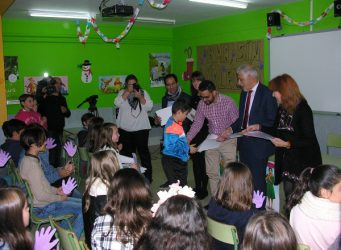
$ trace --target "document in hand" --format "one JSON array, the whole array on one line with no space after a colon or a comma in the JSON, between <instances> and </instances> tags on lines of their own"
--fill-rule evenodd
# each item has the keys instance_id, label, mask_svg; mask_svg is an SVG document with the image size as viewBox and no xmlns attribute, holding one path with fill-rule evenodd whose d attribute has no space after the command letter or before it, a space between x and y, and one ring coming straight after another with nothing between
<instances>
[{"instance_id":1,"label":"document in hand","mask_svg":"<svg viewBox=\"0 0 341 250\"><path fill-rule=\"evenodd\" d=\"M244 136L254 137L263 139L268 140L272 140L274 137L270 135L260 131L250 131L252 132L248 132L244 133Z\"/></svg>"},{"instance_id":2,"label":"document in hand","mask_svg":"<svg viewBox=\"0 0 341 250\"><path fill-rule=\"evenodd\" d=\"M170 116L171 118L172 114L172 106L169 106L169 107L161 109L156 111L156 115L161 118L161 124L159 125L164 126L166 124ZM191 121L193 121L196 111L195 109L190 109L192 110L188 113L187 118Z\"/></svg>"},{"instance_id":3,"label":"document in hand","mask_svg":"<svg viewBox=\"0 0 341 250\"><path fill-rule=\"evenodd\" d=\"M220 145L222 143L215 140L219 137L217 135L209 134L206 139L198 146L198 152L206 151L206 150L218 148Z\"/></svg>"},{"instance_id":4,"label":"document in hand","mask_svg":"<svg viewBox=\"0 0 341 250\"><path fill-rule=\"evenodd\" d=\"M159 125L163 126L167 123L168 119L172 116L172 106L171 106L164 108L156 111L156 115L161 118L161 124Z\"/></svg>"}]
</instances>

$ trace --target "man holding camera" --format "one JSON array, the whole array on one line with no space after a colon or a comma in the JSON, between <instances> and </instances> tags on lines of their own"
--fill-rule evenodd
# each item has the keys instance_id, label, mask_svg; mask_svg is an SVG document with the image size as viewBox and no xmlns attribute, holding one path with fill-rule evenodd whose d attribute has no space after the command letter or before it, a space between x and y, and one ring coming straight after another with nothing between
<instances>
[{"instance_id":1,"label":"man holding camera","mask_svg":"<svg viewBox=\"0 0 341 250\"><path fill-rule=\"evenodd\" d=\"M132 153L138 152L141 161L141 165L147 169L144 175L152 183L152 170L151 159L148 144L149 132L151 128L148 116L148 112L152 109L153 103L146 91L140 88L136 76L131 74L126 77L125 82L125 89L120 91L115 99L114 104L119 109L116 123L119 129L120 138L119 142L123 145L123 147L120 153L125 156L132 157Z\"/></svg>"},{"instance_id":2,"label":"man holding camera","mask_svg":"<svg viewBox=\"0 0 341 250\"><path fill-rule=\"evenodd\" d=\"M48 137L52 137L55 141L56 147L50 150L49 155L51 165L57 168L61 166L61 162L62 142L63 132L65 125L65 117L70 117L71 113L68 107L65 97L61 95L60 91L61 91L63 83L59 77L53 77L50 82L47 88L47 94L45 98L41 102L38 108L38 112L43 116L47 117L48 133Z\"/></svg>"}]
</instances>

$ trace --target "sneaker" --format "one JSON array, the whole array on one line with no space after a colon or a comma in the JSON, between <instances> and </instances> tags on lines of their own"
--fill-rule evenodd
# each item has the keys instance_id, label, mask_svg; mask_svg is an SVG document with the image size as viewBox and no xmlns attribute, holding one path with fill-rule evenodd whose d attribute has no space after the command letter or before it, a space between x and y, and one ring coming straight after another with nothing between
<instances>
[{"instance_id":1,"label":"sneaker","mask_svg":"<svg viewBox=\"0 0 341 250\"><path fill-rule=\"evenodd\" d=\"M168 188L170 184L167 180L164 184L160 185L160 188Z\"/></svg>"}]
</instances>

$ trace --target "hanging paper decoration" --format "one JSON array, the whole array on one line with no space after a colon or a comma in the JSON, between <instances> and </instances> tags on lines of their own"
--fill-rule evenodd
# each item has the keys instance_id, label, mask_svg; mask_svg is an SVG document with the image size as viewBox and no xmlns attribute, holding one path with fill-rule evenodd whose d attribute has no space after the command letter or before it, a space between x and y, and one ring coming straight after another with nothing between
<instances>
[{"instance_id":1,"label":"hanging paper decoration","mask_svg":"<svg viewBox=\"0 0 341 250\"><path fill-rule=\"evenodd\" d=\"M191 47L187 47L189 48L185 49L185 53L187 53L187 57L186 61L187 67L186 72L184 72L182 76L183 80L190 80L193 70L194 59L192 57L192 51Z\"/></svg>"},{"instance_id":2,"label":"hanging paper decoration","mask_svg":"<svg viewBox=\"0 0 341 250\"><path fill-rule=\"evenodd\" d=\"M319 22L328 15L330 11L334 8L334 2L333 2L323 11L319 17L309 21L302 22L298 22L294 20L285 14L280 10L273 10L270 12L275 13L273 12L279 13L281 17L289 23L295 25L302 27L307 26L313 25L318 23ZM271 39L271 28L269 33L269 29L268 28L267 38L270 39Z\"/></svg>"},{"instance_id":3,"label":"hanging paper decoration","mask_svg":"<svg viewBox=\"0 0 341 250\"><path fill-rule=\"evenodd\" d=\"M163 4L157 3L156 4L154 0L148 0L149 4L154 8L162 9L166 7L170 2L170 0L163 0L162 3Z\"/></svg>"},{"instance_id":4,"label":"hanging paper decoration","mask_svg":"<svg viewBox=\"0 0 341 250\"><path fill-rule=\"evenodd\" d=\"M90 25L92 25L97 34L101 37L104 42L110 43L114 43L116 44L116 48L119 48L119 43L128 33L135 22L137 15L138 17L139 12L139 8L136 8L134 12L134 16L130 18L128 24L122 33L115 38L109 38L102 33L98 27L95 18L91 18L91 19L87 21L86 30L84 36L82 35L79 22L77 22L77 34L81 43L85 44L88 38L90 31Z\"/></svg>"},{"instance_id":5,"label":"hanging paper decoration","mask_svg":"<svg viewBox=\"0 0 341 250\"><path fill-rule=\"evenodd\" d=\"M130 19L126 27L120 35L119 35L115 38L109 38L104 35L97 26L96 19L92 17L91 19L87 21L86 28L84 35L82 34L79 21L77 21L77 35L81 43L85 44L89 36L90 32L90 26L92 26L97 33L102 39L105 42L111 43L115 43L116 44L116 48L119 48L119 43L128 33L135 22L136 19L139 13L139 8L135 8L134 14ZM157 3L156 4L154 0L148 0L149 4L153 7L155 8L162 9L166 7L170 2L170 0L163 0L162 3ZM143 5L144 4L144 0L139 0L139 5Z\"/></svg>"},{"instance_id":6,"label":"hanging paper decoration","mask_svg":"<svg viewBox=\"0 0 341 250\"><path fill-rule=\"evenodd\" d=\"M82 65L82 72L81 79L83 83L91 83L92 79L91 64L89 60L84 60L83 64Z\"/></svg>"}]
</instances>

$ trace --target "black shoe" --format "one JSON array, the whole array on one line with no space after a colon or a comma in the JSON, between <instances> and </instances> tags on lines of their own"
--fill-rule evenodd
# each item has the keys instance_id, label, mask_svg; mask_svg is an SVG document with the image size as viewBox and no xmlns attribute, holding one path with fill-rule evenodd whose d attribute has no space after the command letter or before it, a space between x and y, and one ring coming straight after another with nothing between
<instances>
[{"instance_id":1,"label":"black shoe","mask_svg":"<svg viewBox=\"0 0 341 250\"><path fill-rule=\"evenodd\" d=\"M161 187L159 188L168 188L170 184L168 181L163 184L159 186Z\"/></svg>"},{"instance_id":2,"label":"black shoe","mask_svg":"<svg viewBox=\"0 0 341 250\"><path fill-rule=\"evenodd\" d=\"M208 192L207 191L204 191L196 193L196 197L200 200L202 200L208 196Z\"/></svg>"}]
</instances>

